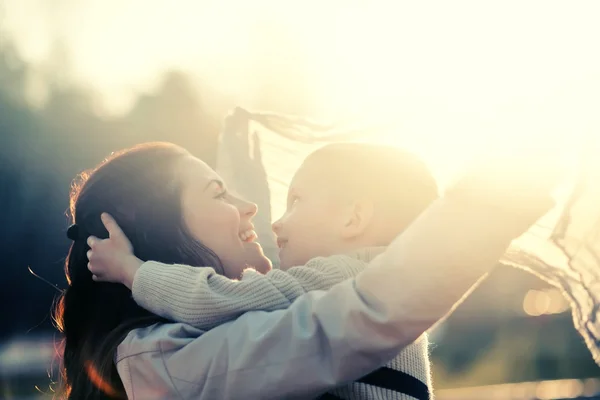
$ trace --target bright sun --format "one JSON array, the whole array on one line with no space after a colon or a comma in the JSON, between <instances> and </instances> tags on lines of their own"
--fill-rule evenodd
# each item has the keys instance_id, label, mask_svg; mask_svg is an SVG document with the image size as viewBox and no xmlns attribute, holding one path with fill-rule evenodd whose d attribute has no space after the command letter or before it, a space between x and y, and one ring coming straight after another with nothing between
<instances>
[{"instance_id":1,"label":"bright sun","mask_svg":"<svg viewBox=\"0 0 600 400\"><path fill-rule=\"evenodd\" d=\"M295 3L276 0L181 0L175 8L171 1L63 0L48 7L45 0L5 0L5 28L14 38L27 59L41 64L58 42L68 50L69 76L90 85L103 97L107 110L118 111L129 105L137 92L153 86L160 72L173 67L183 69L236 98L242 106L252 108L261 91L262 82L272 76L278 77L281 100L305 95L315 105L317 117L383 128L375 139L412 148L422 154L445 179L483 147L511 148L516 141L527 141L541 145L553 145L572 139L572 135L589 135L598 131L597 109L600 105L600 52L590 50L596 48L600 30L597 17L600 13L600 2L507 1L498 3L477 1L429 2L310 0Z\"/></svg>"}]
</instances>

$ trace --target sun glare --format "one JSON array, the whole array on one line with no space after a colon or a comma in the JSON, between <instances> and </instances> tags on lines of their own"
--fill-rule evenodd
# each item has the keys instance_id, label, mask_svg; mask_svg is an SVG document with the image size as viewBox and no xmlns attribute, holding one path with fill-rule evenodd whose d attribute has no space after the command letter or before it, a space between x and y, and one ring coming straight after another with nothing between
<instances>
[{"instance_id":1,"label":"sun glare","mask_svg":"<svg viewBox=\"0 0 600 400\"><path fill-rule=\"evenodd\" d=\"M137 94L157 84L160 73L170 68L182 69L236 99L241 106L253 108L267 81L280 83L274 96L284 100L303 95L315 108L313 117L387 128L372 135L374 140L416 149L447 179L466 161L487 147L505 149L527 140L538 145L554 144L599 130L596 110L600 107L600 52L592 51L600 34L600 26L596 23L600 2L585 1L572 4L542 1L493 3L476 1L438 2L432 4L379 1L307 1L296 4L272 0L180 1L175 8L170 1L64 0L47 7L45 0L5 0L4 26L27 60L43 65L59 42L66 51L70 77L93 88L102 97L105 110L117 112L127 109Z\"/></svg>"}]
</instances>

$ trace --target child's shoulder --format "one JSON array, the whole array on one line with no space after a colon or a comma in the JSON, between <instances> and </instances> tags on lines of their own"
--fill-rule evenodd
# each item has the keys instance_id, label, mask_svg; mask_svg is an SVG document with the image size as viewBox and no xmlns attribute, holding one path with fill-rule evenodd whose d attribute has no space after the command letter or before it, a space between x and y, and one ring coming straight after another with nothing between
<instances>
[{"instance_id":1,"label":"child's shoulder","mask_svg":"<svg viewBox=\"0 0 600 400\"><path fill-rule=\"evenodd\" d=\"M381 254L385 251L387 247L383 246L375 246L371 247L366 247L358 249L348 253L344 255L358 260L366 263L370 263L374 258Z\"/></svg>"},{"instance_id":2,"label":"child's shoulder","mask_svg":"<svg viewBox=\"0 0 600 400\"><path fill-rule=\"evenodd\" d=\"M385 251L385 247L369 247L359 249L343 254L334 255L325 257L317 257L308 261L305 267L314 268L330 268L330 267L345 268L358 267L363 268L367 265L378 255Z\"/></svg>"}]
</instances>

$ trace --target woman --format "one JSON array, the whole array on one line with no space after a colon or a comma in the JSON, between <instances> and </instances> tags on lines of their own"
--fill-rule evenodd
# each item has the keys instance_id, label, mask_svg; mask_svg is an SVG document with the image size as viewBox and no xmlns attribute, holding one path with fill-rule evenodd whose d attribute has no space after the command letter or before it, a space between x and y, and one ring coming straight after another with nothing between
<instances>
[{"instance_id":1,"label":"woman","mask_svg":"<svg viewBox=\"0 0 600 400\"><path fill-rule=\"evenodd\" d=\"M159 319L134 304L128 290L120 285L95 283L86 267L88 246L85 241L87 235L106 235L99 215L104 210L114 215L132 241L136 254L142 259L157 259L168 263L185 262L194 265L206 265L227 276L237 277L248 263L263 271L270 270L270 261L263 255L258 243L241 243L238 236L251 226L250 220L257 210L255 205L229 195L236 207L227 206L221 199L226 196L219 180L205 179L202 185L196 184L209 169L200 165L200 176L188 176L194 165L200 162L183 149L170 144L147 144L114 155L91 173L82 174L80 183L73 186L70 204L70 213L79 232L69 232L75 239L67 256L66 270L69 286L58 303L56 316L59 328L65 335L63 378L72 399L102 398L95 377L102 377L102 386L110 386L108 393L124 393L113 364L113 355L100 351L103 346L116 347L121 339L114 329L120 327L125 334L130 327L147 325ZM209 199L202 193L210 193L217 201L201 201ZM183 181L191 183L182 188ZM204 244L198 241L197 237L203 238ZM200 208L206 213L197 213Z\"/></svg>"},{"instance_id":2,"label":"woman","mask_svg":"<svg viewBox=\"0 0 600 400\"><path fill-rule=\"evenodd\" d=\"M436 203L359 276L326 292L312 292L301 297L288 309L270 313L253 312L205 333L180 324L168 323L136 306L125 286L94 282L87 266L87 236L108 237L99 215L104 211L112 215L130 239L136 256L143 260L206 266L235 279L248 264L265 272L271 266L257 244L245 241L256 207L229 194L215 172L181 148L167 144L148 144L117 154L82 179L82 184L74 186L71 201L71 214L76 228L69 228L74 241L65 266L70 285L57 307L57 321L65 336L63 378L69 399L99 399L132 396L139 398L279 398L293 396L313 397L339 384L357 379L383 364L446 315L477 280L491 268L513 238L517 237L550 208L550 182L539 182L523 171L490 192L478 189L478 184L488 177L475 175L464 180L444 198ZM420 271L419 278L399 291L401 279L414 268ZM462 235L455 235L455 226L461 226Z\"/></svg>"}]
</instances>

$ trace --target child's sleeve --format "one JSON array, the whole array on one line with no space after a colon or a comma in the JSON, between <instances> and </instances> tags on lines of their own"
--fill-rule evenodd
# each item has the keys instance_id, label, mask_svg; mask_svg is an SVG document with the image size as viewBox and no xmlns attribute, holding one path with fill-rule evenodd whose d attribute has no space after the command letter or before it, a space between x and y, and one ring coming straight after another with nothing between
<instances>
[{"instance_id":1,"label":"child's sleeve","mask_svg":"<svg viewBox=\"0 0 600 400\"><path fill-rule=\"evenodd\" d=\"M310 290L325 290L340 282L355 276L365 268L367 264L349 256L338 255L324 258L320 257L312 260L305 266L291 268L287 271L273 270L263 275L251 269L245 271L241 280L232 280L216 273L213 268L165 264L152 261L145 262L135 275L132 290L133 297L140 306L160 316L207 330L233 319L248 311L269 311L286 308L298 297Z\"/></svg>"}]
</instances>

